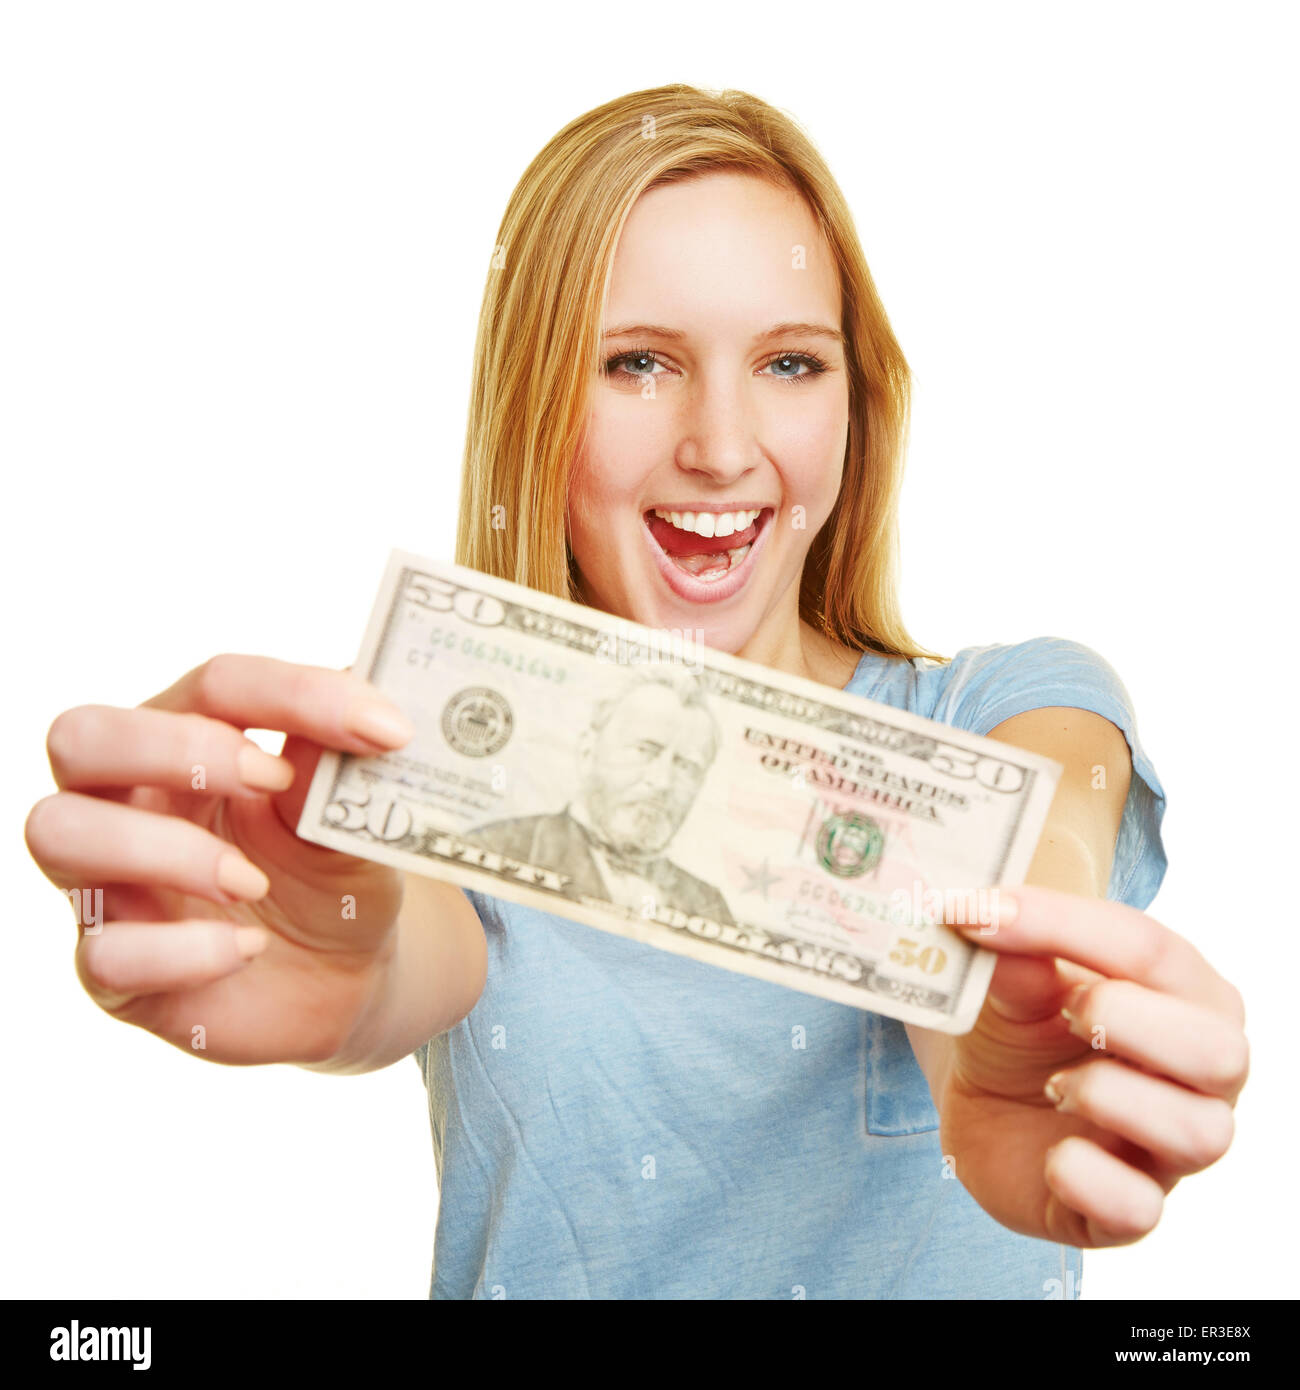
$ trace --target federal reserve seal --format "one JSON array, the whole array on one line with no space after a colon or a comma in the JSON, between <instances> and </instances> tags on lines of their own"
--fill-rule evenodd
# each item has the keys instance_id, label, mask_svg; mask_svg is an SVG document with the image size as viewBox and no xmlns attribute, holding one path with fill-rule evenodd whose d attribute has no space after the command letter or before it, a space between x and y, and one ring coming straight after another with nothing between
<instances>
[{"instance_id":1,"label":"federal reserve seal","mask_svg":"<svg viewBox=\"0 0 1300 1390\"><path fill-rule=\"evenodd\" d=\"M878 825L870 819L856 812L845 815L833 815L824 822L817 836L817 853L821 863L831 874L841 877L856 877L874 868L881 858L884 846L884 836Z\"/></svg>"},{"instance_id":2,"label":"federal reserve seal","mask_svg":"<svg viewBox=\"0 0 1300 1390\"><path fill-rule=\"evenodd\" d=\"M513 730L513 719L509 704L499 692L487 687L471 687L458 692L448 702L442 714L442 730L449 745L456 751L471 757L485 757L496 753L505 745Z\"/></svg>"}]
</instances>

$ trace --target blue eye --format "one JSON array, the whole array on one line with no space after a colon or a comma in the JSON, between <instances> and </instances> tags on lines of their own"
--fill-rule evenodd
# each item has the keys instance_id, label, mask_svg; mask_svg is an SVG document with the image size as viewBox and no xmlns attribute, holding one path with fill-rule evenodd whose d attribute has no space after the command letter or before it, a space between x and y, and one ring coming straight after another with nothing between
<instances>
[{"instance_id":1,"label":"blue eye","mask_svg":"<svg viewBox=\"0 0 1300 1390\"><path fill-rule=\"evenodd\" d=\"M636 379L654 374L654 367L660 364L654 353L648 349L644 349L616 355L605 360L604 367L606 374L610 376ZM625 363L640 364L645 362L645 366L635 365L630 370L621 364Z\"/></svg>"},{"instance_id":2,"label":"blue eye","mask_svg":"<svg viewBox=\"0 0 1300 1390\"><path fill-rule=\"evenodd\" d=\"M800 353L786 353L772 360L767 366L774 367L792 363L795 368L806 367L807 372L794 371L789 373L779 372L773 373L783 379L796 379L809 375L815 375L826 369L824 364L808 355Z\"/></svg>"}]
</instances>

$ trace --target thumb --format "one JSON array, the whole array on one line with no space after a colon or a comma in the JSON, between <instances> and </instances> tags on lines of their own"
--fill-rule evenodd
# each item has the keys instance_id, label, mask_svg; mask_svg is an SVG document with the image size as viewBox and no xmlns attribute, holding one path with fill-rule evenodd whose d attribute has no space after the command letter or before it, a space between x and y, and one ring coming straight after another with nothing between
<instances>
[{"instance_id":1,"label":"thumb","mask_svg":"<svg viewBox=\"0 0 1300 1390\"><path fill-rule=\"evenodd\" d=\"M321 746L304 737L293 735L286 738L281 755L294 769L294 780L286 790L275 795L272 802L285 827L295 832L302 809L305 803L316 767L322 752Z\"/></svg>"},{"instance_id":2,"label":"thumb","mask_svg":"<svg viewBox=\"0 0 1300 1390\"><path fill-rule=\"evenodd\" d=\"M1008 954L999 956L989 987L987 999L1002 1016L1017 1022L1028 1022L1051 1016L1059 1012L1061 999L1073 982L1060 972L1056 961L1050 957Z\"/></svg>"}]
</instances>

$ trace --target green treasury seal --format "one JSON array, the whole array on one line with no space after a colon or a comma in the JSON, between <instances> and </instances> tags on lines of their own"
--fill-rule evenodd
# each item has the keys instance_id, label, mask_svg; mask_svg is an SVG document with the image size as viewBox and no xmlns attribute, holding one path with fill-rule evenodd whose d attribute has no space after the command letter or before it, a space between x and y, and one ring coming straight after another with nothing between
<instances>
[{"instance_id":1,"label":"green treasury seal","mask_svg":"<svg viewBox=\"0 0 1300 1390\"><path fill-rule=\"evenodd\" d=\"M878 824L857 812L844 815L834 815L824 822L818 834L816 849L821 863L831 874L841 877L856 877L874 868L881 858L884 846L884 836Z\"/></svg>"}]
</instances>

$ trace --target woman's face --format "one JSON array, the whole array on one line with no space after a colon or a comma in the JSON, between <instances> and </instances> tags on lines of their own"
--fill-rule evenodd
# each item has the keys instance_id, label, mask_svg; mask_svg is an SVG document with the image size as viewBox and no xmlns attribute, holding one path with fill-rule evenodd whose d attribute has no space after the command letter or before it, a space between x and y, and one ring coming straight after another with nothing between
<instances>
[{"instance_id":1,"label":"woman's face","mask_svg":"<svg viewBox=\"0 0 1300 1390\"><path fill-rule=\"evenodd\" d=\"M722 651L740 652L760 630L770 633L796 623L799 580L808 547L833 507L839 489L848 431L848 383L840 327L840 286L828 247L803 199L746 174L720 173L647 191L632 208L616 251L602 346L603 363L569 489L569 535L588 604L652 627L683 631Z\"/></svg>"}]
</instances>

